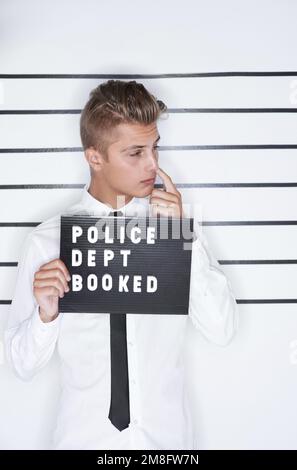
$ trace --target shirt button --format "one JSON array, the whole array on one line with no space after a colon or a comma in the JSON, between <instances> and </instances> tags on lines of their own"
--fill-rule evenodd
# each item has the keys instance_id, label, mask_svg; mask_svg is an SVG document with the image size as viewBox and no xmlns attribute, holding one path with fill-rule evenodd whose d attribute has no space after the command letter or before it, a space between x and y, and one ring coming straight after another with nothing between
<instances>
[{"instance_id":1,"label":"shirt button","mask_svg":"<svg viewBox=\"0 0 297 470\"><path fill-rule=\"evenodd\" d=\"M133 346L133 343L130 341L128 341L128 345L131 346Z\"/></svg>"},{"instance_id":2,"label":"shirt button","mask_svg":"<svg viewBox=\"0 0 297 470\"><path fill-rule=\"evenodd\" d=\"M136 419L134 419L133 422L133 424L137 425L138 424L138 420Z\"/></svg>"},{"instance_id":3,"label":"shirt button","mask_svg":"<svg viewBox=\"0 0 297 470\"><path fill-rule=\"evenodd\" d=\"M135 379L132 379L132 384L135 385L136 383Z\"/></svg>"}]
</instances>

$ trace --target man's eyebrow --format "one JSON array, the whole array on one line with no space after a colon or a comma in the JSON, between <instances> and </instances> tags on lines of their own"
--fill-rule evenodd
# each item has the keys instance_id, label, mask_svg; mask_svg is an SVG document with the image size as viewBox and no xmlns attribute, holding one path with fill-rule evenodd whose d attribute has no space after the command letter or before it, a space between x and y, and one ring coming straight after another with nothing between
<instances>
[{"instance_id":1,"label":"man's eyebrow","mask_svg":"<svg viewBox=\"0 0 297 470\"><path fill-rule=\"evenodd\" d=\"M128 150L137 149L146 147L147 146L133 145L121 150L121 152L124 152ZM161 139L160 134L156 140L155 140L154 144L158 142L160 139L160 137Z\"/></svg>"}]
</instances>

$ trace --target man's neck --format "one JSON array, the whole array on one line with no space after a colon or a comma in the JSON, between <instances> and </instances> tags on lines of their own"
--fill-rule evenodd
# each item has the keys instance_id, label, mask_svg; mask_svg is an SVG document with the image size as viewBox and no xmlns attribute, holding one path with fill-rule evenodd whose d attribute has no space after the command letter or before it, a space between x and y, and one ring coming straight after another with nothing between
<instances>
[{"instance_id":1,"label":"man's neck","mask_svg":"<svg viewBox=\"0 0 297 470\"><path fill-rule=\"evenodd\" d=\"M111 207L116 210L117 210L126 205L133 199L133 196L123 195L117 194L106 188L101 184L96 184L92 179L88 190L89 194L100 202Z\"/></svg>"}]
</instances>

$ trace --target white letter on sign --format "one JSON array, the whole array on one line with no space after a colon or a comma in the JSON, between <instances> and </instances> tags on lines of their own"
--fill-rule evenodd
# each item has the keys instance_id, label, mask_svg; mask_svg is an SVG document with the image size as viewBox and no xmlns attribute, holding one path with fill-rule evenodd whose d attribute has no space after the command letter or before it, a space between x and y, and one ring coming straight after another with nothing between
<instances>
[{"instance_id":1,"label":"white letter on sign","mask_svg":"<svg viewBox=\"0 0 297 470\"><path fill-rule=\"evenodd\" d=\"M123 255L123 266L126 267L127 267L128 255L132 254L131 253L131 250L120 250L120 254Z\"/></svg>"},{"instance_id":2,"label":"white letter on sign","mask_svg":"<svg viewBox=\"0 0 297 470\"><path fill-rule=\"evenodd\" d=\"M141 292L141 286L142 276L140 275L136 275L134 276L133 285L133 292Z\"/></svg>"},{"instance_id":3,"label":"white letter on sign","mask_svg":"<svg viewBox=\"0 0 297 470\"><path fill-rule=\"evenodd\" d=\"M150 244L154 244L155 242L155 238L154 240L155 234L155 227L148 227L147 230L147 243Z\"/></svg>"},{"instance_id":4,"label":"white letter on sign","mask_svg":"<svg viewBox=\"0 0 297 470\"><path fill-rule=\"evenodd\" d=\"M130 237L132 242L136 244L140 242L141 241L141 237L137 238L136 235L136 233L141 234L141 229L138 227L133 227L131 230L131 237Z\"/></svg>"},{"instance_id":5,"label":"white letter on sign","mask_svg":"<svg viewBox=\"0 0 297 470\"><path fill-rule=\"evenodd\" d=\"M124 292L122 291L128 292L127 282L129 278L129 275L124 275L126 276L120 275L119 278L119 292Z\"/></svg>"},{"instance_id":6,"label":"white letter on sign","mask_svg":"<svg viewBox=\"0 0 297 470\"><path fill-rule=\"evenodd\" d=\"M97 227L93 226L89 226L87 236L89 243L96 243L98 240L98 232Z\"/></svg>"},{"instance_id":7,"label":"white letter on sign","mask_svg":"<svg viewBox=\"0 0 297 470\"><path fill-rule=\"evenodd\" d=\"M110 236L110 227L108 226L106 226L105 233L105 243L111 243L115 242L113 240Z\"/></svg>"},{"instance_id":8,"label":"white letter on sign","mask_svg":"<svg viewBox=\"0 0 297 470\"><path fill-rule=\"evenodd\" d=\"M75 275L72 275L72 291L80 291L82 288L82 276L77 274L73 274Z\"/></svg>"},{"instance_id":9,"label":"white letter on sign","mask_svg":"<svg viewBox=\"0 0 297 470\"><path fill-rule=\"evenodd\" d=\"M96 265L95 260L96 253L96 250L90 250L92 249L88 250L88 266L93 267L97 266Z\"/></svg>"},{"instance_id":10,"label":"white letter on sign","mask_svg":"<svg viewBox=\"0 0 297 470\"><path fill-rule=\"evenodd\" d=\"M154 276L147 276L147 292L155 292L157 289L157 278Z\"/></svg>"},{"instance_id":11,"label":"white letter on sign","mask_svg":"<svg viewBox=\"0 0 297 470\"><path fill-rule=\"evenodd\" d=\"M106 249L104 251L104 266L107 267L110 260L112 260L114 257L114 252L112 250Z\"/></svg>"},{"instance_id":12,"label":"white letter on sign","mask_svg":"<svg viewBox=\"0 0 297 470\"><path fill-rule=\"evenodd\" d=\"M96 275L94 274L90 274L87 279L87 286L90 291L95 291L97 288L98 284L98 280Z\"/></svg>"},{"instance_id":13,"label":"white letter on sign","mask_svg":"<svg viewBox=\"0 0 297 470\"><path fill-rule=\"evenodd\" d=\"M81 251L77 249L73 249L72 252L72 266L80 266L82 263L82 255Z\"/></svg>"},{"instance_id":14,"label":"white letter on sign","mask_svg":"<svg viewBox=\"0 0 297 470\"><path fill-rule=\"evenodd\" d=\"M77 238L81 236L83 232L82 228L79 226L73 226L72 229L72 243L76 243L77 239Z\"/></svg>"},{"instance_id":15,"label":"white letter on sign","mask_svg":"<svg viewBox=\"0 0 297 470\"><path fill-rule=\"evenodd\" d=\"M108 291L112 289L112 279L111 275L107 274L105 274L102 278L102 289L106 291Z\"/></svg>"}]
</instances>

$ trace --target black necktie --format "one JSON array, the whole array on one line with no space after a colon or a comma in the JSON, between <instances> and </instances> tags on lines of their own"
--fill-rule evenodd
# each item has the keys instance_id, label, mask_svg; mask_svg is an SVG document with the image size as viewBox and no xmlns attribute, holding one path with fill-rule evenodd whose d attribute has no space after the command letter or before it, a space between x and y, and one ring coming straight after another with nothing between
<instances>
[{"instance_id":1,"label":"black necktie","mask_svg":"<svg viewBox=\"0 0 297 470\"><path fill-rule=\"evenodd\" d=\"M110 345L111 367L111 400L109 413L108 417L114 426L121 431L129 426L130 421L129 398L128 362L127 357L126 323L126 314L120 313L116 314L110 314ZM121 216L123 215L121 211L116 211L109 214L111 216Z\"/></svg>"}]
</instances>

